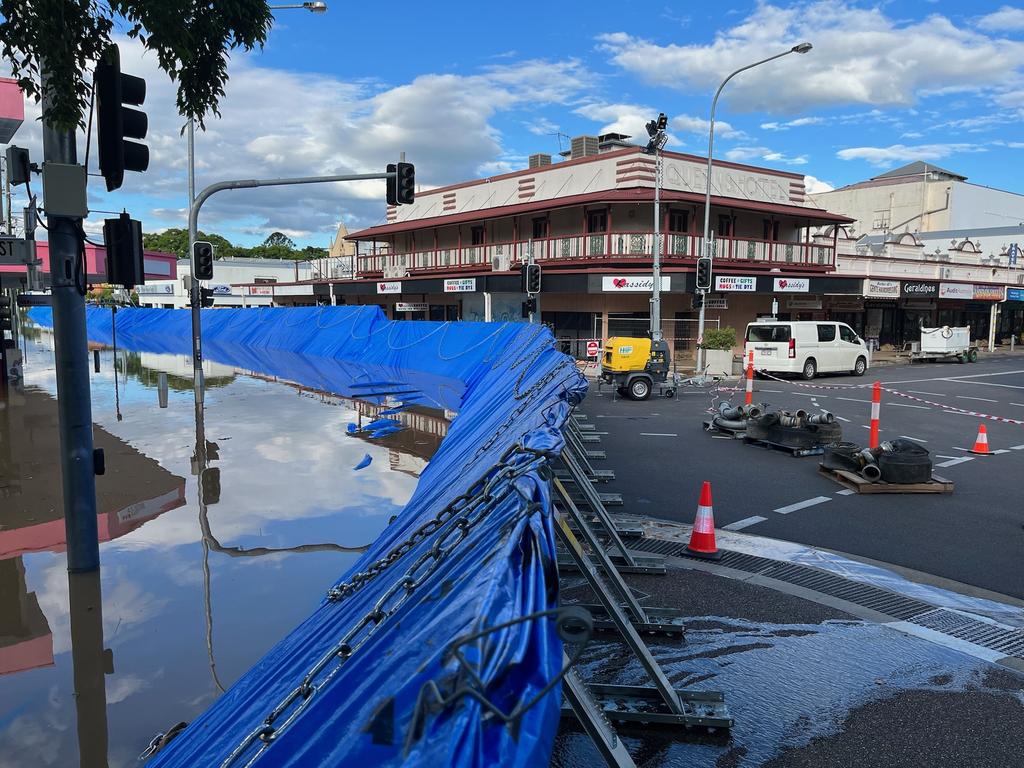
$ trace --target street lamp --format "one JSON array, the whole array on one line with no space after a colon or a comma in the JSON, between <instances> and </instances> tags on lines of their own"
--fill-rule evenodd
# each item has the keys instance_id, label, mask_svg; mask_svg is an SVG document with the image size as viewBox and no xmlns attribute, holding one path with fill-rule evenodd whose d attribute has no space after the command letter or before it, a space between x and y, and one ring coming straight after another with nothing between
<instances>
[{"instance_id":1,"label":"street lamp","mask_svg":"<svg viewBox=\"0 0 1024 768\"><path fill-rule=\"evenodd\" d=\"M201 401L203 396L200 303L200 285L198 280L194 279L195 265L193 260L190 267L190 297L192 328L192 348L194 379L194 390L197 401ZM193 209L195 202L195 174L194 119L189 119L187 126L187 163L189 214L188 239L188 258L192 260L193 247L197 237L197 231L194 225ZM268 10L301 9L318 15L327 11L327 3L318 0L290 5L268 6Z\"/></svg>"},{"instance_id":2,"label":"street lamp","mask_svg":"<svg viewBox=\"0 0 1024 768\"><path fill-rule=\"evenodd\" d=\"M652 261L652 290L650 320L650 334L652 341L662 340L660 297L660 250L660 192L662 181L662 167L663 161L661 151L669 139L665 131L667 127L667 115L660 113L658 119L647 122L646 129L649 135L649 142L642 151L655 157L654 217L653 226Z\"/></svg>"},{"instance_id":3,"label":"street lamp","mask_svg":"<svg viewBox=\"0 0 1024 768\"><path fill-rule=\"evenodd\" d=\"M783 52L755 62L735 70L724 79L716 91L711 108L709 128L709 140L707 160L705 201L704 209L703 246L705 257L714 260L710 241L710 201L711 193L715 111L719 97L726 84L735 76L742 72L793 53L804 54L812 50L812 44L808 42L802 42ZM707 289L699 289L703 299L700 304L698 322L698 336L697 369L698 373L704 370L704 362L703 338L705 323L705 309L703 295L707 293Z\"/></svg>"}]
</instances>

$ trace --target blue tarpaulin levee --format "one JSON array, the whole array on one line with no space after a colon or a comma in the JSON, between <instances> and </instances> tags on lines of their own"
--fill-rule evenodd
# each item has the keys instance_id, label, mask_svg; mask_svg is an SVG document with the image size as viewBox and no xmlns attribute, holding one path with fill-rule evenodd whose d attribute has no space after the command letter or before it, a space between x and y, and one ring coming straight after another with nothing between
<instances>
[{"instance_id":1,"label":"blue tarpaulin levee","mask_svg":"<svg viewBox=\"0 0 1024 768\"><path fill-rule=\"evenodd\" d=\"M587 389L571 358L556 351L548 329L526 324L391 322L375 306L204 310L204 348L207 358L358 396L375 396L400 389L459 411L444 441L427 466L409 503L353 568L331 587L319 607L150 762L153 766L546 766L559 719L560 689L554 689L513 724L494 714L512 712L556 678L562 663L562 647L551 616L484 630L557 605L557 574L550 498L542 474L550 457L562 447L561 426ZM115 323L118 346L145 351L190 354L190 317L186 310L130 309L88 309L89 338L108 343ZM29 317L42 326L53 322L48 308L34 308ZM458 639L484 631L480 636L459 646Z\"/></svg>"}]
</instances>

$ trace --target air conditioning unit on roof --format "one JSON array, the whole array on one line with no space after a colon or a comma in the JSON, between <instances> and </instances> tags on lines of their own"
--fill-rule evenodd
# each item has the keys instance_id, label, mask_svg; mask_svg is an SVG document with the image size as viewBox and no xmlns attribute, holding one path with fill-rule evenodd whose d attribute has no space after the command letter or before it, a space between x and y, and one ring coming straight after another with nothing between
<instances>
[{"instance_id":1,"label":"air conditioning unit on roof","mask_svg":"<svg viewBox=\"0 0 1024 768\"><path fill-rule=\"evenodd\" d=\"M499 272L511 271L511 254L504 253L502 254L496 254L493 256L491 261L492 271Z\"/></svg>"}]
</instances>

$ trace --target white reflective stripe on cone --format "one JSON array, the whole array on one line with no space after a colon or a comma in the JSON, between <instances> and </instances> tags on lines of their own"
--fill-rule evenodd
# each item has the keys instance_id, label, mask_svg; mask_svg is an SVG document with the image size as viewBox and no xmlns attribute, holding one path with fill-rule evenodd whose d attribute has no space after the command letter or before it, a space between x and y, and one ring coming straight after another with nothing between
<instances>
[{"instance_id":1,"label":"white reflective stripe on cone","mask_svg":"<svg viewBox=\"0 0 1024 768\"><path fill-rule=\"evenodd\" d=\"M693 530L698 533L705 534L713 533L714 528L713 515L713 511L711 507L699 506L697 512Z\"/></svg>"}]
</instances>

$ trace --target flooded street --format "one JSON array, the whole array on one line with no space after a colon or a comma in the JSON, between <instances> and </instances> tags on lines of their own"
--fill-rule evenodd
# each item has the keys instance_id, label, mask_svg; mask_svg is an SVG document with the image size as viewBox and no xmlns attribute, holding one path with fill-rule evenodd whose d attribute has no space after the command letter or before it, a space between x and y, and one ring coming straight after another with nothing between
<instances>
[{"instance_id":1,"label":"flooded street","mask_svg":"<svg viewBox=\"0 0 1024 768\"><path fill-rule=\"evenodd\" d=\"M189 360L172 356L116 350L99 350L100 372L91 374L96 446L105 452L107 473L97 479L101 562L102 622L96 609L100 587L94 575L67 579L57 442L56 382L49 335L27 340L24 391L12 390L0 418L0 766L67 765L84 765L132 766L155 734L196 716L317 605L327 590L409 500L418 476L446 432L451 414L416 406L390 415L398 423L380 428L381 413L396 403L356 401L207 362L205 411L197 421ZM167 408L159 407L161 374L167 374Z\"/></svg>"}]
</instances>

